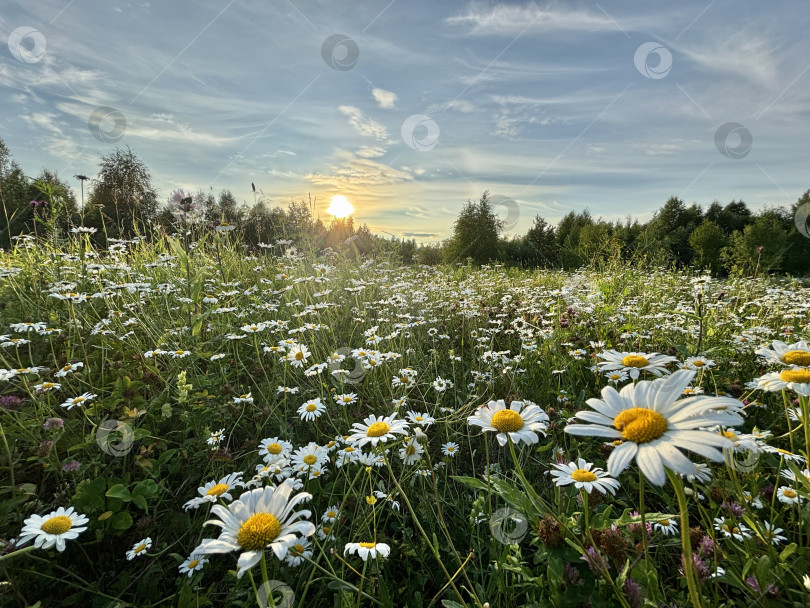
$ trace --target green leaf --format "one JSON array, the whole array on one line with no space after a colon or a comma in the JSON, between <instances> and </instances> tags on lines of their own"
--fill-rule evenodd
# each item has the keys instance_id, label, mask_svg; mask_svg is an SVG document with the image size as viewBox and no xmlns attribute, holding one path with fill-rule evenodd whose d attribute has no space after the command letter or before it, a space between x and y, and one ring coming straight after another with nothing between
<instances>
[{"instance_id":1,"label":"green leaf","mask_svg":"<svg viewBox=\"0 0 810 608\"><path fill-rule=\"evenodd\" d=\"M129 512L124 511L114 514L110 520L112 528L119 530L127 530L133 525L133 521L131 516Z\"/></svg>"},{"instance_id":2,"label":"green leaf","mask_svg":"<svg viewBox=\"0 0 810 608\"><path fill-rule=\"evenodd\" d=\"M782 551L779 556L779 561L785 562L797 549L797 543L792 543L785 547Z\"/></svg>"},{"instance_id":3,"label":"green leaf","mask_svg":"<svg viewBox=\"0 0 810 608\"><path fill-rule=\"evenodd\" d=\"M152 479L144 479L135 486L132 491L133 497L137 495L139 496L150 497L155 495L158 490L158 486L156 482Z\"/></svg>"},{"instance_id":4,"label":"green leaf","mask_svg":"<svg viewBox=\"0 0 810 608\"><path fill-rule=\"evenodd\" d=\"M452 479L461 483L463 483L473 488L478 490L487 491L488 487L486 483L474 477L462 476L451 476Z\"/></svg>"},{"instance_id":5,"label":"green leaf","mask_svg":"<svg viewBox=\"0 0 810 608\"><path fill-rule=\"evenodd\" d=\"M442 601L442 606L445 608L466 608L461 604L452 600L446 599Z\"/></svg>"},{"instance_id":6,"label":"green leaf","mask_svg":"<svg viewBox=\"0 0 810 608\"><path fill-rule=\"evenodd\" d=\"M125 502L132 500L132 497L128 489L122 484L115 484L104 494L108 497L120 499Z\"/></svg>"},{"instance_id":7,"label":"green leaf","mask_svg":"<svg viewBox=\"0 0 810 608\"><path fill-rule=\"evenodd\" d=\"M133 495L132 501L135 505L144 510L148 510L147 500L141 495Z\"/></svg>"}]
</instances>

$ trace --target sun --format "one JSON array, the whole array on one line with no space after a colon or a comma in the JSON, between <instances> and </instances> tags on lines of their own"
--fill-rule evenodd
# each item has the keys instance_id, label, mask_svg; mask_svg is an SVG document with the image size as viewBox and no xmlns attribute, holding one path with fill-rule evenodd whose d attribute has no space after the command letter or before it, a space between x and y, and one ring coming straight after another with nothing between
<instances>
[{"instance_id":1,"label":"sun","mask_svg":"<svg viewBox=\"0 0 810 608\"><path fill-rule=\"evenodd\" d=\"M355 210L353 206L345 196L341 195L337 195L331 198L330 205L326 212L339 219L345 218L352 214Z\"/></svg>"}]
</instances>

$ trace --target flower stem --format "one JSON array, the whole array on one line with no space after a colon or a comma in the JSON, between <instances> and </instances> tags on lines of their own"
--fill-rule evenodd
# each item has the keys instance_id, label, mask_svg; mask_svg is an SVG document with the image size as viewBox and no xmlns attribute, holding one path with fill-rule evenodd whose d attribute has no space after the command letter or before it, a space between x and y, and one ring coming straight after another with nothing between
<instances>
[{"instance_id":1,"label":"flower stem","mask_svg":"<svg viewBox=\"0 0 810 608\"><path fill-rule=\"evenodd\" d=\"M684 571L689 591L690 602L694 608L702 608L702 602L698 587L698 582L695 569L691 544L689 522L686 497L684 491L682 482L677 474L665 468L667 476L674 487L678 502L681 519L681 534ZM645 529L642 533L647 533Z\"/></svg>"}]
</instances>

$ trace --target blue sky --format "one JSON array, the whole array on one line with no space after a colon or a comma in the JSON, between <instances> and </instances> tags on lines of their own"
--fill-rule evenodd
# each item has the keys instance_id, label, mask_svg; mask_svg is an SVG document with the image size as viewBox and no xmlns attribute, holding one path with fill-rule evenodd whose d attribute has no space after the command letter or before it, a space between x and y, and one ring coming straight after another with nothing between
<instances>
[{"instance_id":1,"label":"blue sky","mask_svg":"<svg viewBox=\"0 0 810 608\"><path fill-rule=\"evenodd\" d=\"M486 189L505 202L495 206L512 234L525 233L538 213L555 224L567 211L589 208L595 217L648 219L671 195L704 205L741 198L754 208L793 203L810 185L810 13L804 0L770 3L724 0L665 3L650 7L627 1L577 2L496 2L385 0L214 0L150 2L107 0L5 1L0 32L7 44L0 47L0 136L30 176L47 166L71 182L75 173L95 174L101 155L128 144L150 168L164 201L175 188L231 190L240 201L252 202L251 181L274 206L312 196L323 219L331 196L346 195L356 208L355 219L373 230L426 241L446 239L462 205Z\"/></svg>"}]
</instances>

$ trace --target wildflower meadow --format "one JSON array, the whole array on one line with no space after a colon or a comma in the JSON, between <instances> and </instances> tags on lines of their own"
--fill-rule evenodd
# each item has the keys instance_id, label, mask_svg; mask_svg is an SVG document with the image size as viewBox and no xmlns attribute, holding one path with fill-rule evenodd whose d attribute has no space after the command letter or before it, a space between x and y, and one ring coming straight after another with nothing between
<instances>
[{"instance_id":1,"label":"wildflower meadow","mask_svg":"<svg viewBox=\"0 0 810 608\"><path fill-rule=\"evenodd\" d=\"M348 256L345 249L312 249L287 239L247 249L229 229L193 238L118 239L102 250L80 229L60 242L20 238L0 258L0 604L11 606L165 607L242 606L575 607L808 606L810 594L810 282L770 277L718 279L692 272L625 264L568 272L482 266L401 266L389 255Z\"/></svg>"}]
</instances>

